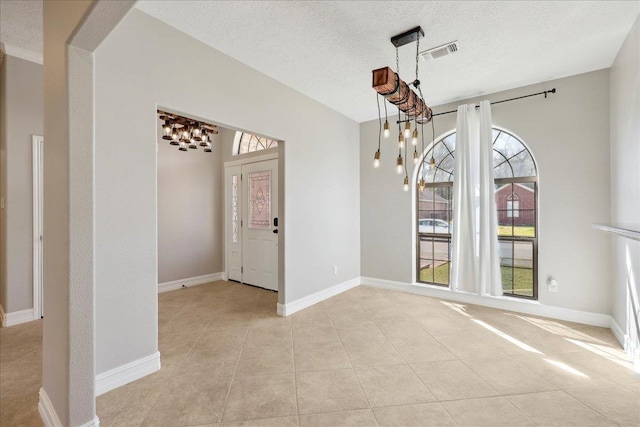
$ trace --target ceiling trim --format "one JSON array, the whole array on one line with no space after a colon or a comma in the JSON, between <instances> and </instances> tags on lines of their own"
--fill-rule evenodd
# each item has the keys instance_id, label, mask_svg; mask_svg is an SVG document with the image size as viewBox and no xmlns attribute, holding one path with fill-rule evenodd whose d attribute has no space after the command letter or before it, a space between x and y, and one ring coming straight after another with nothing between
<instances>
[{"instance_id":1,"label":"ceiling trim","mask_svg":"<svg viewBox=\"0 0 640 427\"><path fill-rule=\"evenodd\" d=\"M10 56L37 63L43 65L43 54L29 50L10 44L4 43L0 43L0 48L4 53L5 55Z\"/></svg>"}]
</instances>

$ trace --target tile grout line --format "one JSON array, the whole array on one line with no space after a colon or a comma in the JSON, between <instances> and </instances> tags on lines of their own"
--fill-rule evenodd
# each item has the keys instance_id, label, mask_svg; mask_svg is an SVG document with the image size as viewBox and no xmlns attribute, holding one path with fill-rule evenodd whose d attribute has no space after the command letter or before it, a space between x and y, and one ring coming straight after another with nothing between
<instances>
[{"instance_id":1,"label":"tile grout line","mask_svg":"<svg viewBox=\"0 0 640 427\"><path fill-rule=\"evenodd\" d=\"M187 353L169 376L164 382L163 380L163 385L168 386L169 384L182 366L189 356L197 343L206 329L208 325L212 320L211 318L203 328L198 337L194 342ZM162 393L159 393L157 398L146 413L141 422L140 425L144 424L144 422L153 409L157 404L160 399ZM172 320L177 317L177 315L185 309L190 304L184 304L182 308L173 316L171 320L166 323L167 325Z\"/></svg>"},{"instance_id":2,"label":"tile grout line","mask_svg":"<svg viewBox=\"0 0 640 427\"><path fill-rule=\"evenodd\" d=\"M380 424L374 412L368 397L365 392L355 370L355 368L348 353L345 348L339 333L337 329L334 324L330 314L326 309L326 307L323 307L327 313L330 322L335 331L343 351L347 357L348 360L351 367L352 372L357 382L361 392L365 399L367 403L368 408L371 412L377 425L380 426Z\"/></svg>"},{"instance_id":3,"label":"tile grout line","mask_svg":"<svg viewBox=\"0 0 640 427\"><path fill-rule=\"evenodd\" d=\"M291 343L292 350L293 366L294 388L294 393L296 405L296 413L297 423L299 427L300 421L299 402L298 398L297 385L297 372L296 367L295 348L295 344L293 334L293 323L291 323ZM292 322L293 319L290 319L290 322Z\"/></svg>"},{"instance_id":4,"label":"tile grout line","mask_svg":"<svg viewBox=\"0 0 640 427\"><path fill-rule=\"evenodd\" d=\"M223 405L219 423L220 425L223 423L224 417L227 407L228 399L232 388L235 381L238 368L246 342L249 333L250 327L247 327L247 331L245 332L245 336L243 342L234 371L225 399ZM258 305L258 301L256 301L253 308L255 309ZM249 326L251 323L249 321Z\"/></svg>"}]
</instances>

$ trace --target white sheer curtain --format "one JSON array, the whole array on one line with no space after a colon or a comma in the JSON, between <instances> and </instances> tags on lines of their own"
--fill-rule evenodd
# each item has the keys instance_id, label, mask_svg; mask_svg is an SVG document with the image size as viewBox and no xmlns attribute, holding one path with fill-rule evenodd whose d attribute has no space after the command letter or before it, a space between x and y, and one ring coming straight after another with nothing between
<instances>
[{"instance_id":1,"label":"white sheer curtain","mask_svg":"<svg viewBox=\"0 0 640 427\"><path fill-rule=\"evenodd\" d=\"M497 216L493 172L493 156L491 110L489 101L482 101L479 116L474 104L462 105L458 107L456 140L453 205L454 215L452 242L453 249L451 279L452 289L465 292L483 294L502 295L498 251L497 228Z\"/></svg>"},{"instance_id":2,"label":"white sheer curtain","mask_svg":"<svg viewBox=\"0 0 640 427\"><path fill-rule=\"evenodd\" d=\"M498 251L497 224L497 209L495 199L495 190L493 170L493 143L491 109L490 101L481 101L480 106L479 143L480 144L479 193L479 281L481 293L496 296L502 296L501 274Z\"/></svg>"},{"instance_id":3,"label":"white sheer curtain","mask_svg":"<svg viewBox=\"0 0 640 427\"><path fill-rule=\"evenodd\" d=\"M478 145L478 125L477 114L473 104L459 106L457 115L455 161L453 195L453 205L452 262L451 281L452 289L459 291L477 293L478 289L477 273L477 261L475 253L476 219L476 198L477 168L476 156Z\"/></svg>"}]
</instances>

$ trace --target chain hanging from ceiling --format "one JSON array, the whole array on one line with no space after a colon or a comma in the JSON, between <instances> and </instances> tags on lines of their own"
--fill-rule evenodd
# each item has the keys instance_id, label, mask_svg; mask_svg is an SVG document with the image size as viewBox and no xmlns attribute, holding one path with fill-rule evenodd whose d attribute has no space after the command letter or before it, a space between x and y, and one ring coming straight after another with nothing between
<instances>
[{"instance_id":1,"label":"chain hanging from ceiling","mask_svg":"<svg viewBox=\"0 0 640 427\"><path fill-rule=\"evenodd\" d=\"M197 150L199 146L204 148L203 152L212 152L212 148L210 135L218 134L217 126L212 124L159 110L157 110L159 119L164 122L162 126L163 135L161 139L170 141L170 145L178 146L179 151Z\"/></svg>"}]
</instances>

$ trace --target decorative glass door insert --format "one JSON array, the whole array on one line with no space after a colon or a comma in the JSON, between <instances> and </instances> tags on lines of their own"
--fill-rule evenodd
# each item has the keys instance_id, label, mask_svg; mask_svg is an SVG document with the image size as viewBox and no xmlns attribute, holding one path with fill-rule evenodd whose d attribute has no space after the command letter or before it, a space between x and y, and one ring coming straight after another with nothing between
<instances>
[{"instance_id":1,"label":"decorative glass door insert","mask_svg":"<svg viewBox=\"0 0 640 427\"><path fill-rule=\"evenodd\" d=\"M249 184L249 216L248 227L252 229L266 229L270 228L271 216L271 171L261 171L248 174Z\"/></svg>"}]
</instances>

